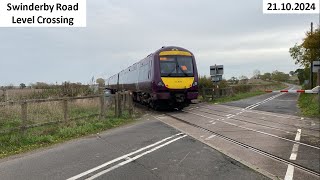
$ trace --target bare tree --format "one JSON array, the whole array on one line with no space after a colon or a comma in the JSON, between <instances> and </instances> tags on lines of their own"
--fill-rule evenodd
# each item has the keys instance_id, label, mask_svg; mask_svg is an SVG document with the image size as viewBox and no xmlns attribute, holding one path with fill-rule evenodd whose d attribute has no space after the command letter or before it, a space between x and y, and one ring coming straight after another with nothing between
<instances>
[{"instance_id":1,"label":"bare tree","mask_svg":"<svg viewBox=\"0 0 320 180\"><path fill-rule=\"evenodd\" d=\"M257 70L254 70L253 74L253 78L256 79L260 79L261 74L260 70L256 69Z\"/></svg>"}]
</instances>

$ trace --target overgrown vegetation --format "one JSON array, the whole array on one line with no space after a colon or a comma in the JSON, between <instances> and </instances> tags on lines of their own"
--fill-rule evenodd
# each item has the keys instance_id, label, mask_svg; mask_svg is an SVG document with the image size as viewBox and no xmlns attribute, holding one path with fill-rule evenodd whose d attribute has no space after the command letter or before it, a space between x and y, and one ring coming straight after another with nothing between
<instances>
[{"instance_id":1,"label":"overgrown vegetation","mask_svg":"<svg viewBox=\"0 0 320 180\"><path fill-rule=\"evenodd\" d=\"M267 87L268 87L268 86L261 87L263 88L252 87L252 85L243 85L237 88L240 89L235 93L229 96L224 96L217 98L215 98L209 102L214 103L220 104L218 103L224 103L228 102L235 101L252 97L264 94L266 94L266 93L263 89ZM269 87L272 88L274 90L278 90L283 89L287 87L285 84L279 83L277 84L273 84L270 86Z\"/></svg>"},{"instance_id":2,"label":"overgrown vegetation","mask_svg":"<svg viewBox=\"0 0 320 180\"><path fill-rule=\"evenodd\" d=\"M24 131L22 131L21 104L12 104L0 105L0 158L19 153L65 141L71 139L86 135L95 133L128 123L133 122L134 120L127 110L123 110L121 118L115 118L115 112L114 108L111 104L114 99L108 99L106 102L106 117L102 119L99 119L101 112L101 104L100 97L91 97L84 99L70 99L68 102L67 111L66 112L64 101L32 102L28 102L27 111L27 125L36 125L37 127L31 127ZM141 116L139 112L135 111L133 117ZM68 119L64 120L64 113L67 112ZM40 124L44 126L37 126Z\"/></svg>"},{"instance_id":3,"label":"overgrown vegetation","mask_svg":"<svg viewBox=\"0 0 320 180\"><path fill-rule=\"evenodd\" d=\"M318 119L319 119L320 115L320 109L319 111L320 106L320 102L318 100L318 95L316 94L301 94L299 98L298 102L302 115L308 117L314 117Z\"/></svg>"},{"instance_id":4,"label":"overgrown vegetation","mask_svg":"<svg viewBox=\"0 0 320 180\"><path fill-rule=\"evenodd\" d=\"M62 97L72 97L85 96L94 95L98 93L98 86L82 85L84 84L79 83L75 83L65 82L60 85L57 85L49 84L41 82L37 82L37 83L32 84L28 87L23 86L23 88L22 88L20 83L20 88L15 88L12 86L1 87L0 90L0 102L4 101L5 100L10 101L14 101L24 99L42 99Z\"/></svg>"},{"instance_id":5,"label":"overgrown vegetation","mask_svg":"<svg viewBox=\"0 0 320 180\"><path fill-rule=\"evenodd\" d=\"M129 114L127 113L121 118L117 118L109 117L103 120L99 120L98 118L89 118L83 119L76 121L71 121L67 123L52 125L48 126L29 129L25 134L23 134L16 132L8 134L4 134L0 136L0 158L3 158L12 155L32 150L41 147L45 147L54 144L59 143L75 138L95 133L122 125L128 123L135 121L127 115Z\"/></svg>"},{"instance_id":6,"label":"overgrown vegetation","mask_svg":"<svg viewBox=\"0 0 320 180\"><path fill-rule=\"evenodd\" d=\"M227 96L214 99L209 102L214 103L218 103L216 104L224 103L228 102L235 101L243 99L252 97L264 94L266 93L263 91L254 91L256 92L251 92L241 93L235 94L231 96Z\"/></svg>"},{"instance_id":7,"label":"overgrown vegetation","mask_svg":"<svg viewBox=\"0 0 320 180\"><path fill-rule=\"evenodd\" d=\"M241 79L238 83L233 83L239 80L233 78L232 79L228 81L224 80L218 83L218 84L220 91L223 90L220 94L223 92L223 96L221 97L217 97L211 98L212 102L217 103L233 101L254 96L260 95L265 93L265 90L277 90L286 88L286 85L282 83L273 81L264 81L262 80L258 81L255 79L256 81L251 81L257 83L255 84L246 84L240 83ZM205 76L203 76L199 78L199 92L201 96L200 98L203 100L212 97L213 89L216 89L214 84L211 80L211 79ZM218 95L216 91L213 95L214 96ZM259 77L259 75L256 71L256 77Z\"/></svg>"}]
</instances>

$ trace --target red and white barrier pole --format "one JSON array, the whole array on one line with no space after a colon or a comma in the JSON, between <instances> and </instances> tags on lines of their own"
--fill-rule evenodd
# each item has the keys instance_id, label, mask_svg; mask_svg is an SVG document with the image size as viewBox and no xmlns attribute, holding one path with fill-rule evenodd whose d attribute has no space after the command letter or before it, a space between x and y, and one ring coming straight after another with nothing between
<instances>
[{"instance_id":1,"label":"red and white barrier pole","mask_svg":"<svg viewBox=\"0 0 320 180\"><path fill-rule=\"evenodd\" d=\"M318 88L319 90L320 86L315 87L314 89L310 90L279 90L277 91L269 90L264 91L270 93L272 92L281 93L304 93L313 94L317 94L319 92Z\"/></svg>"}]
</instances>

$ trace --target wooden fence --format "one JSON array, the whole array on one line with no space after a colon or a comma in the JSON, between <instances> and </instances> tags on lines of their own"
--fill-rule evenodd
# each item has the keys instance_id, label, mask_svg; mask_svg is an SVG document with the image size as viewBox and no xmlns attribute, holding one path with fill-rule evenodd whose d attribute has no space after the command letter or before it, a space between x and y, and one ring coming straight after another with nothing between
<instances>
[{"instance_id":1,"label":"wooden fence","mask_svg":"<svg viewBox=\"0 0 320 180\"><path fill-rule=\"evenodd\" d=\"M27 129L37 127L61 123L65 123L70 121L87 118L95 117L99 117L100 120L105 120L107 112L111 112L112 116L121 117L124 111L128 111L130 116L133 116L134 106L131 93L127 92L119 92L106 98L105 94L91 96L81 97L56 98L50 99L37 99L17 101L9 101L0 103L0 134L8 133L12 132L21 131L23 134ZM92 110L88 114L75 117L70 117L71 110L75 111L71 114L82 114L81 110L83 111L87 111L86 108ZM19 122L15 127L9 128L3 128L8 125L18 121ZM38 115L38 119L39 122L35 123L32 118L36 115L34 115L35 111ZM81 105L81 101L91 101L90 106L85 105ZM53 103L43 106L37 104L50 103ZM47 112L55 108L55 111L49 113ZM51 117L56 117L55 120L50 120ZM73 108L77 105L77 111Z\"/></svg>"}]
</instances>

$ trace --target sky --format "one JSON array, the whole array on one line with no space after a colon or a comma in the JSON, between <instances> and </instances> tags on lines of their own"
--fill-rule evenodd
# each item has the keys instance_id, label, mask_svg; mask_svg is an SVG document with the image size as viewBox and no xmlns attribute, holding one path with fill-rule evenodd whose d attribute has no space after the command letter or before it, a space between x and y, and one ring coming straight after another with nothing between
<instances>
[{"instance_id":1,"label":"sky","mask_svg":"<svg viewBox=\"0 0 320 180\"><path fill-rule=\"evenodd\" d=\"M35 82L60 83L64 81L89 83L93 76L97 78L107 78L140 60L163 46L168 46L172 45L186 48L195 54L199 74L208 76L210 72L209 65L224 65L224 78L228 79L233 76L238 77L242 75L251 77L255 68L263 73L278 70L287 73L298 68L288 51L296 43L301 43L306 31L310 30L310 23L319 24L319 14L299 15L268 15L262 13L262 0L227 0L221 1L203 0L106 0L87 0L87 28L0 28L0 86L12 84L17 85L21 83L29 84Z\"/></svg>"}]
</instances>

